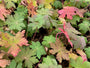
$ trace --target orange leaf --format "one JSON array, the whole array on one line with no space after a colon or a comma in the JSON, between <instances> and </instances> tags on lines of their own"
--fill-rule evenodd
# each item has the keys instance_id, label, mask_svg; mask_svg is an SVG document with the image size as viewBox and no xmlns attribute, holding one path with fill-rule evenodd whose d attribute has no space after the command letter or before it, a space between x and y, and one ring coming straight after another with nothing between
<instances>
[{"instance_id":1,"label":"orange leaf","mask_svg":"<svg viewBox=\"0 0 90 68\"><path fill-rule=\"evenodd\" d=\"M3 4L0 4L0 19L4 21L5 21L4 15L5 17L9 14L11 13L7 10L5 8Z\"/></svg>"},{"instance_id":2,"label":"orange leaf","mask_svg":"<svg viewBox=\"0 0 90 68\"><path fill-rule=\"evenodd\" d=\"M0 37L1 37L0 44L1 46L5 46L6 48L10 48L9 49L8 53L13 55L15 58L20 50L21 51L19 47L20 45L20 47L24 45L27 46L29 45L28 42L24 37L25 30L21 31L23 32L18 32L15 36L11 36L7 33L5 33L1 32Z\"/></svg>"},{"instance_id":3,"label":"orange leaf","mask_svg":"<svg viewBox=\"0 0 90 68\"><path fill-rule=\"evenodd\" d=\"M7 67L5 66L10 64L10 61L5 59L1 59L3 60L0 60L0 66L4 68L5 67Z\"/></svg>"}]
</instances>

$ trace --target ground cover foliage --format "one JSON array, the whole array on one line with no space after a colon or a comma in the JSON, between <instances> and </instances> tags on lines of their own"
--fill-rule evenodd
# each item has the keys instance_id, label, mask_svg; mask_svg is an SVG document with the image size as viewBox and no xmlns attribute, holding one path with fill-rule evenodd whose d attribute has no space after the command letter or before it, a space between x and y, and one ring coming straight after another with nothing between
<instances>
[{"instance_id":1,"label":"ground cover foliage","mask_svg":"<svg viewBox=\"0 0 90 68\"><path fill-rule=\"evenodd\" d=\"M0 68L90 68L90 0L0 0Z\"/></svg>"}]
</instances>

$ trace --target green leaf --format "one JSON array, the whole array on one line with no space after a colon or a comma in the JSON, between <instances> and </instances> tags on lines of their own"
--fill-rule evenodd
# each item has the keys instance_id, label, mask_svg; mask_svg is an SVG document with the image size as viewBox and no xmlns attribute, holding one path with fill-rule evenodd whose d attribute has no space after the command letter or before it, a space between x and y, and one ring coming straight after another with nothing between
<instances>
[{"instance_id":1,"label":"green leaf","mask_svg":"<svg viewBox=\"0 0 90 68\"><path fill-rule=\"evenodd\" d=\"M44 8L40 8L42 9L38 9L37 12L38 14L42 15L46 15L51 16L53 12L54 11L49 10L51 9Z\"/></svg>"},{"instance_id":2,"label":"green leaf","mask_svg":"<svg viewBox=\"0 0 90 68\"><path fill-rule=\"evenodd\" d=\"M48 56L45 58L44 56L43 61L40 65L39 63L39 67L42 68L62 68L62 66L57 64L57 62L54 57L53 59L53 56Z\"/></svg>"},{"instance_id":3,"label":"green leaf","mask_svg":"<svg viewBox=\"0 0 90 68\"><path fill-rule=\"evenodd\" d=\"M18 63L17 68L22 68L22 63Z\"/></svg>"},{"instance_id":4,"label":"green leaf","mask_svg":"<svg viewBox=\"0 0 90 68\"><path fill-rule=\"evenodd\" d=\"M70 64L71 68L86 68L90 67L90 62L86 61L84 62L82 58L80 57L79 56L76 60L72 59L70 60Z\"/></svg>"},{"instance_id":5,"label":"green leaf","mask_svg":"<svg viewBox=\"0 0 90 68\"><path fill-rule=\"evenodd\" d=\"M19 54L15 57L15 61L18 62L26 61L24 62L25 66L25 67L29 68L33 68L33 66L32 65L38 62L38 58L37 60L35 54L36 56L36 54L35 50L29 49L29 47L25 48L21 48L21 52L19 52Z\"/></svg>"},{"instance_id":6,"label":"green leaf","mask_svg":"<svg viewBox=\"0 0 90 68\"><path fill-rule=\"evenodd\" d=\"M65 0L64 5L67 6L74 6L78 8L84 7L83 8L87 6L88 6L89 3L85 2L85 0L77 0L79 1L75 0Z\"/></svg>"},{"instance_id":7,"label":"green leaf","mask_svg":"<svg viewBox=\"0 0 90 68\"><path fill-rule=\"evenodd\" d=\"M40 15L36 15L38 16L36 17L33 16L33 18L29 18L29 21L33 22L29 24L28 27L32 27L32 28L34 31L37 27L37 29L41 28L44 24L45 23L44 16Z\"/></svg>"},{"instance_id":8,"label":"green leaf","mask_svg":"<svg viewBox=\"0 0 90 68\"><path fill-rule=\"evenodd\" d=\"M42 14L37 14L37 16L33 16L32 18L29 18L30 23L31 22L28 26L29 27L31 27L33 31L34 30L37 28L38 29L42 27L45 28L49 28L53 26L57 26L56 20L52 19L51 17L47 15L42 15L44 14L40 15Z\"/></svg>"},{"instance_id":9,"label":"green leaf","mask_svg":"<svg viewBox=\"0 0 90 68\"><path fill-rule=\"evenodd\" d=\"M59 1L55 1L53 5L55 8L56 9L62 8L62 3Z\"/></svg>"},{"instance_id":10,"label":"green leaf","mask_svg":"<svg viewBox=\"0 0 90 68\"><path fill-rule=\"evenodd\" d=\"M16 15L17 14L21 16L23 17L21 18L26 18L27 14L27 8L22 5L20 5L18 6L16 11L14 11Z\"/></svg>"},{"instance_id":11,"label":"green leaf","mask_svg":"<svg viewBox=\"0 0 90 68\"><path fill-rule=\"evenodd\" d=\"M87 31L90 31L90 21L86 20L84 20L81 24L77 25L79 26L79 30L83 33L85 34Z\"/></svg>"},{"instance_id":12,"label":"green leaf","mask_svg":"<svg viewBox=\"0 0 90 68\"><path fill-rule=\"evenodd\" d=\"M50 47L50 43L55 43L56 40L54 36L52 35L48 35L50 36L44 36L44 38L42 44L45 46Z\"/></svg>"},{"instance_id":13,"label":"green leaf","mask_svg":"<svg viewBox=\"0 0 90 68\"><path fill-rule=\"evenodd\" d=\"M0 31L3 31L3 27L5 24L5 22L1 20L0 21Z\"/></svg>"},{"instance_id":14,"label":"green leaf","mask_svg":"<svg viewBox=\"0 0 90 68\"><path fill-rule=\"evenodd\" d=\"M36 41L38 42L33 42L32 40L32 45L30 45L30 48L35 49L33 50L37 50L36 51L37 56L40 60L41 56L41 55L45 55L46 54L45 49L40 43L41 42Z\"/></svg>"},{"instance_id":15,"label":"green leaf","mask_svg":"<svg viewBox=\"0 0 90 68\"><path fill-rule=\"evenodd\" d=\"M68 19L66 20L68 21L73 25L77 25L77 22L79 22L81 18L79 16L75 15L74 15L72 20Z\"/></svg>"},{"instance_id":16,"label":"green leaf","mask_svg":"<svg viewBox=\"0 0 90 68\"><path fill-rule=\"evenodd\" d=\"M5 23L7 24L10 30L16 30L20 31L25 27L24 20L23 22L24 18L17 14L13 15L15 16L10 15L12 16L8 16L8 18Z\"/></svg>"},{"instance_id":17,"label":"green leaf","mask_svg":"<svg viewBox=\"0 0 90 68\"><path fill-rule=\"evenodd\" d=\"M9 66L9 68L16 68L16 64L15 60L12 60L12 61Z\"/></svg>"},{"instance_id":18,"label":"green leaf","mask_svg":"<svg viewBox=\"0 0 90 68\"><path fill-rule=\"evenodd\" d=\"M89 11L85 13L85 17L86 16L90 17L90 12Z\"/></svg>"},{"instance_id":19,"label":"green leaf","mask_svg":"<svg viewBox=\"0 0 90 68\"><path fill-rule=\"evenodd\" d=\"M84 49L86 54L89 59L90 59L90 47Z\"/></svg>"},{"instance_id":20,"label":"green leaf","mask_svg":"<svg viewBox=\"0 0 90 68\"><path fill-rule=\"evenodd\" d=\"M14 3L17 3L17 0L4 0L6 4L6 7L9 8L14 7L15 8L16 7Z\"/></svg>"},{"instance_id":21,"label":"green leaf","mask_svg":"<svg viewBox=\"0 0 90 68\"><path fill-rule=\"evenodd\" d=\"M24 19L26 18L27 13L27 9L23 6L18 6L17 11L15 11L15 15L13 16L11 15L10 17L9 15L5 23L7 24L10 30L16 30L20 31L27 26L25 26L26 21L25 23Z\"/></svg>"}]
</instances>

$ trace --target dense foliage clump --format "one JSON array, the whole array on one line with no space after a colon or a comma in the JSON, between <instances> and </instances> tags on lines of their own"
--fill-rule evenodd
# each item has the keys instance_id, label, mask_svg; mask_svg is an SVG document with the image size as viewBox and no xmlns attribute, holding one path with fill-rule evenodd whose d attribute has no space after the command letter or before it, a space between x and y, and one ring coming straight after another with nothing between
<instances>
[{"instance_id":1,"label":"dense foliage clump","mask_svg":"<svg viewBox=\"0 0 90 68\"><path fill-rule=\"evenodd\" d=\"M90 1L88 0L0 0L0 68L89 68L90 66L90 23Z\"/></svg>"}]
</instances>

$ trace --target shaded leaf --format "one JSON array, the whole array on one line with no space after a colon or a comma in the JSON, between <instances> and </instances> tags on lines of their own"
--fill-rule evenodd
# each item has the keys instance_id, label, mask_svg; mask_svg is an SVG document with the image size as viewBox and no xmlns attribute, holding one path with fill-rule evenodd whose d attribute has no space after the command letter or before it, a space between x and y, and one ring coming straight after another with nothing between
<instances>
[{"instance_id":1,"label":"shaded leaf","mask_svg":"<svg viewBox=\"0 0 90 68\"><path fill-rule=\"evenodd\" d=\"M37 60L35 54L36 56L36 54L35 50L33 50L28 48L24 49L26 48L22 48L21 51L22 52L18 52L20 53L15 57L15 61L18 62L26 61L23 63L25 63L25 67L30 68L34 67L32 65L38 62L38 58Z\"/></svg>"},{"instance_id":2,"label":"shaded leaf","mask_svg":"<svg viewBox=\"0 0 90 68\"><path fill-rule=\"evenodd\" d=\"M57 26L57 21L51 18L50 16L46 15L36 14L38 15L31 17L33 18L29 18L29 20L31 23L27 26L30 27L34 30L37 28L38 29L42 27L45 28L52 28L52 26L56 26L55 27Z\"/></svg>"},{"instance_id":3,"label":"shaded leaf","mask_svg":"<svg viewBox=\"0 0 90 68\"><path fill-rule=\"evenodd\" d=\"M62 8L62 3L60 1L56 0L53 5L55 8L56 9Z\"/></svg>"},{"instance_id":4,"label":"shaded leaf","mask_svg":"<svg viewBox=\"0 0 90 68\"><path fill-rule=\"evenodd\" d=\"M77 35L82 33L79 32L70 25L70 23L67 23L66 25L66 29L65 30L68 34L71 39L71 40L74 45L75 50L76 48L85 49L83 48L87 45L86 44L85 40L83 36L79 36Z\"/></svg>"}]
</instances>

